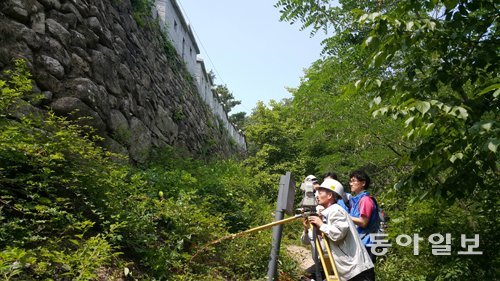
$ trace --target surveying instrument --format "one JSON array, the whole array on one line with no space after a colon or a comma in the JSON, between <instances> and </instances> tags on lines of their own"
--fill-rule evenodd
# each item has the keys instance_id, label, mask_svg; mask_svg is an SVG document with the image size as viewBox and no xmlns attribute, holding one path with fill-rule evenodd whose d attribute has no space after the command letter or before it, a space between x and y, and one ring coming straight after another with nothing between
<instances>
[{"instance_id":1,"label":"surveying instrument","mask_svg":"<svg viewBox=\"0 0 500 281\"><path fill-rule=\"evenodd\" d=\"M204 251L210 246L219 243L224 240L231 239L273 227L273 239L268 270L268 281L272 281L276 280L278 260L283 224L294 221L301 218L307 218L310 216L320 216L317 211L317 201L315 197L313 183L304 181L299 188L303 193L303 198L298 209L294 209L295 191L295 183L290 172L288 172L280 177L280 185L275 218L274 222L220 238L205 245L192 256L191 261L200 253ZM314 224L310 224L314 243L312 243L312 254L315 266L315 275L316 281L324 280L321 274L321 266L325 275L326 281L339 281L338 272L332 254L330 246L328 242L329 238L322 233L318 236L318 229ZM285 219L283 214L285 213L293 216ZM318 261L318 256L321 262Z\"/></svg>"}]
</instances>

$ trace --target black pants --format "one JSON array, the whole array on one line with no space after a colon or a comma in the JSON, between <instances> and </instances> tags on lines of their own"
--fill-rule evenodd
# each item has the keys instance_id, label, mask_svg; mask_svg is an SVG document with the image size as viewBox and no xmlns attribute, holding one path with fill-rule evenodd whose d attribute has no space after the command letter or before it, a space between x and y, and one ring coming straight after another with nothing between
<instances>
[{"instance_id":1,"label":"black pants","mask_svg":"<svg viewBox=\"0 0 500 281\"><path fill-rule=\"evenodd\" d=\"M314 263L313 265L308 268L305 270L309 278L315 279L315 280L317 279L316 272L316 267ZM320 265L320 271L322 280L326 278L325 273L324 273L322 265Z\"/></svg>"},{"instance_id":2,"label":"black pants","mask_svg":"<svg viewBox=\"0 0 500 281\"><path fill-rule=\"evenodd\" d=\"M372 253L371 248L372 247L366 247L366 249L371 259L371 260L375 266L376 261L376 257L378 257Z\"/></svg>"},{"instance_id":3,"label":"black pants","mask_svg":"<svg viewBox=\"0 0 500 281\"><path fill-rule=\"evenodd\" d=\"M375 275L374 268L372 268L362 272L354 277L348 280L349 281L375 281Z\"/></svg>"}]
</instances>

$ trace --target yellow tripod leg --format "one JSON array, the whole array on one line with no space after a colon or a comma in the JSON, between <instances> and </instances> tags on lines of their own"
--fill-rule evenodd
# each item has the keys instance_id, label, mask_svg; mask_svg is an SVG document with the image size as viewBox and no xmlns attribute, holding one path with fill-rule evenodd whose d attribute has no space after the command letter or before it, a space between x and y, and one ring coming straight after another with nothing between
<instances>
[{"instance_id":1,"label":"yellow tripod leg","mask_svg":"<svg viewBox=\"0 0 500 281\"><path fill-rule=\"evenodd\" d=\"M323 269L324 272L326 276L326 280L329 281L339 281L337 270L331 251L331 249L328 242L328 238L326 237L324 233L322 233L322 238L324 242L326 249L328 253L328 258L329 262L325 259L325 255L323 251L319 237L315 237L315 243L318 255L319 255Z\"/></svg>"},{"instance_id":2,"label":"yellow tripod leg","mask_svg":"<svg viewBox=\"0 0 500 281\"><path fill-rule=\"evenodd\" d=\"M328 275L329 277L331 275L330 270L325 260L323 250L321 246L321 244L318 237L315 237L315 240L316 250L320 258L323 269L328 281L330 281L330 279L328 279Z\"/></svg>"},{"instance_id":3,"label":"yellow tripod leg","mask_svg":"<svg viewBox=\"0 0 500 281\"><path fill-rule=\"evenodd\" d=\"M328 257L330 261L330 265L333 270L334 275L331 275L329 271L327 275L326 275L327 281L336 281L341 280L337 277L339 276L338 273L333 257L330 246L328 242L328 237L326 237L324 233L322 233L322 237L325 243L326 250L328 254ZM324 259L323 254L324 253L321 253L322 263ZM317 244L319 244L319 239L317 239ZM322 250L321 248L321 252L323 252ZM325 272L326 273L326 269Z\"/></svg>"}]
</instances>

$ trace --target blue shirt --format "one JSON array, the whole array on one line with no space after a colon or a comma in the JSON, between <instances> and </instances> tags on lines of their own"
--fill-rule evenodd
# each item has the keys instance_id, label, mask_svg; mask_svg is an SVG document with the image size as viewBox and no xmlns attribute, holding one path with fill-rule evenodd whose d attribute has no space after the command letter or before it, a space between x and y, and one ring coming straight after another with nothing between
<instances>
[{"instance_id":1,"label":"blue shirt","mask_svg":"<svg viewBox=\"0 0 500 281\"><path fill-rule=\"evenodd\" d=\"M375 202L373 202L373 207L371 215L369 219L368 225L364 228L360 227L361 226L356 225L358 232L362 241L365 246L372 244L371 238L369 234L371 229L374 229L376 221L377 209ZM351 204L351 209L349 213L350 216L358 218L360 217L360 206L359 206L361 199L366 196L370 196L369 192L363 190L363 192L351 198L350 202ZM372 201L374 200L370 198Z\"/></svg>"}]
</instances>

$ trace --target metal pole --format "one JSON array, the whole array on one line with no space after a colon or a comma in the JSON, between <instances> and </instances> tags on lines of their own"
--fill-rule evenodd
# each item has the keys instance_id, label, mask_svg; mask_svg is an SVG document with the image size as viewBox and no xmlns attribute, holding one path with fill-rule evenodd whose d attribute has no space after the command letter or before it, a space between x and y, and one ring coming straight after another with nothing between
<instances>
[{"instance_id":1,"label":"metal pole","mask_svg":"<svg viewBox=\"0 0 500 281\"><path fill-rule=\"evenodd\" d=\"M268 267L268 281L272 281L276 280L277 270L277 261L278 261L280 245L283 226L281 223L280 225L274 226L273 229L273 236L272 247L270 257L270 261ZM282 220L284 216L284 212L282 211L277 210L276 212L275 219L277 221Z\"/></svg>"},{"instance_id":2,"label":"metal pole","mask_svg":"<svg viewBox=\"0 0 500 281\"><path fill-rule=\"evenodd\" d=\"M281 176L280 179L277 205L276 209L275 222L283 220L285 211L292 212L293 208L293 204L295 192L295 184L292 178L291 172L286 172L286 174ZM268 265L268 281L272 281L276 280L277 272L277 268L283 225L281 224L273 227L273 236L272 245L269 264Z\"/></svg>"},{"instance_id":3,"label":"metal pole","mask_svg":"<svg viewBox=\"0 0 500 281\"><path fill-rule=\"evenodd\" d=\"M315 270L316 280L323 280L321 275L321 271L319 262L318 257L318 248L317 250L318 245L322 246L321 245L320 243L314 243L314 245L312 248L313 262L314 260ZM317 226L313 225L312 228L313 241L317 241L315 240L320 238L317 235Z\"/></svg>"}]
</instances>

